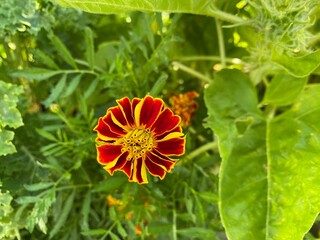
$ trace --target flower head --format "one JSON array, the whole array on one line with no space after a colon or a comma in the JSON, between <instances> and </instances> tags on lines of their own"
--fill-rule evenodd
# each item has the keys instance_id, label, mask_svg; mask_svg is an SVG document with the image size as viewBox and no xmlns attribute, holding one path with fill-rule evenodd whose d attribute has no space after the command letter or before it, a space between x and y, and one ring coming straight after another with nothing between
<instances>
[{"instance_id":1,"label":"flower head","mask_svg":"<svg viewBox=\"0 0 320 240\"><path fill-rule=\"evenodd\" d=\"M98 124L94 129L98 135L96 140L97 144L97 159L100 164L104 165L104 169L112 175L116 171L123 171L128 177L130 182L148 183L147 174L147 170L152 175L164 179L166 172L170 172L177 160L170 158L174 156L181 156L185 150L185 137L179 124L181 120L179 116L173 114L171 110L165 106L164 102L160 99L147 96L144 98L134 98L131 102L127 96L117 101L118 105L108 109L105 116L99 118Z\"/></svg>"},{"instance_id":2,"label":"flower head","mask_svg":"<svg viewBox=\"0 0 320 240\"><path fill-rule=\"evenodd\" d=\"M192 91L190 92L189 92L172 96L169 100L171 107L172 111L180 116L181 116L181 126L185 128L189 126L191 122L191 119L193 116L198 107L198 103L193 99L199 96L198 92Z\"/></svg>"}]
</instances>

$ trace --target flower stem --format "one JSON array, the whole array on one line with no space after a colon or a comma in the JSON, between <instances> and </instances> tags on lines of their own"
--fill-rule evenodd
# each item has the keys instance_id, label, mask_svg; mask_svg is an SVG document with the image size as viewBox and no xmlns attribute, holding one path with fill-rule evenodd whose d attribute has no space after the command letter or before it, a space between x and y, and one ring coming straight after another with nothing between
<instances>
[{"instance_id":1,"label":"flower stem","mask_svg":"<svg viewBox=\"0 0 320 240\"><path fill-rule=\"evenodd\" d=\"M226 66L226 55L225 53L224 38L221 23L219 19L215 19L217 32L218 40L219 47L220 57L222 68L225 68Z\"/></svg>"},{"instance_id":2,"label":"flower stem","mask_svg":"<svg viewBox=\"0 0 320 240\"><path fill-rule=\"evenodd\" d=\"M210 83L211 81L211 79L197 71L188 67L181 63L176 61L175 61L173 62L172 63L173 67L183 71L201 80L206 83Z\"/></svg>"},{"instance_id":3,"label":"flower stem","mask_svg":"<svg viewBox=\"0 0 320 240\"><path fill-rule=\"evenodd\" d=\"M172 230L173 238L171 239L176 240L177 240L177 236L176 221L176 210L175 203L176 205L175 201L175 197L174 199L173 204L173 218L172 222L173 222L172 226Z\"/></svg>"},{"instance_id":4,"label":"flower stem","mask_svg":"<svg viewBox=\"0 0 320 240\"><path fill-rule=\"evenodd\" d=\"M209 150L215 150L217 147L217 142L215 141L211 141L213 142L210 142L198 148L190 153L186 158L186 160L190 160L205 152Z\"/></svg>"}]
</instances>

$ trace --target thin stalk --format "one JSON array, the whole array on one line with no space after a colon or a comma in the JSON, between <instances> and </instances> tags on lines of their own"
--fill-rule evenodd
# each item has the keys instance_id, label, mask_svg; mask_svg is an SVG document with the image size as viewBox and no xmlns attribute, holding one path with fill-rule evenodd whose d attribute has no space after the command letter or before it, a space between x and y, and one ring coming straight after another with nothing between
<instances>
[{"instance_id":1,"label":"thin stalk","mask_svg":"<svg viewBox=\"0 0 320 240\"><path fill-rule=\"evenodd\" d=\"M177 240L177 234L176 219L177 218L176 213L175 198L173 200L173 212L172 227L172 232L173 236L172 237L173 240Z\"/></svg>"},{"instance_id":2,"label":"thin stalk","mask_svg":"<svg viewBox=\"0 0 320 240\"><path fill-rule=\"evenodd\" d=\"M200 55L198 56L188 56L184 57L184 56L176 58L176 60L181 61L210 61L217 62L221 61L221 57L219 56L210 56ZM234 58L225 58L226 62L230 63L234 63Z\"/></svg>"},{"instance_id":3,"label":"thin stalk","mask_svg":"<svg viewBox=\"0 0 320 240\"><path fill-rule=\"evenodd\" d=\"M210 150L214 150L217 149L217 142L215 141L211 141L213 142L210 142L196 149L189 154L186 158L188 160L190 160L196 157L205 152Z\"/></svg>"},{"instance_id":4,"label":"thin stalk","mask_svg":"<svg viewBox=\"0 0 320 240\"><path fill-rule=\"evenodd\" d=\"M224 38L221 23L219 19L215 19L217 32L218 40L219 47L220 57L222 68L225 68L226 66L226 56L224 42Z\"/></svg>"},{"instance_id":5,"label":"thin stalk","mask_svg":"<svg viewBox=\"0 0 320 240\"><path fill-rule=\"evenodd\" d=\"M173 67L183 71L201 80L206 83L210 83L211 81L211 79L206 76L195 70L190 68L179 62L173 61L175 62L172 62Z\"/></svg>"}]
</instances>

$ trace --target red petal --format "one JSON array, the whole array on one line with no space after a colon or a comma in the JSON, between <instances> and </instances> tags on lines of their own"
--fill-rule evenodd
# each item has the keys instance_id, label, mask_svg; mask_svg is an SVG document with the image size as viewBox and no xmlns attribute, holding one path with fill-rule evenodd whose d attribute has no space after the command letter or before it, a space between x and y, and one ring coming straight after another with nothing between
<instances>
[{"instance_id":1,"label":"red petal","mask_svg":"<svg viewBox=\"0 0 320 240\"><path fill-rule=\"evenodd\" d=\"M103 121L108 125L111 131L112 132L121 136L125 135L126 133L126 131L114 123L111 117L111 113L109 111L106 116L103 117Z\"/></svg>"},{"instance_id":2,"label":"red petal","mask_svg":"<svg viewBox=\"0 0 320 240\"><path fill-rule=\"evenodd\" d=\"M145 162L146 164L146 166L148 170L153 176L157 176L161 178L159 179L163 179L165 176L166 172L163 168L156 164L147 157Z\"/></svg>"},{"instance_id":3,"label":"red petal","mask_svg":"<svg viewBox=\"0 0 320 240\"><path fill-rule=\"evenodd\" d=\"M149 128L155 121L158 117L162 109L163 109L164 103L161 99L157 98L154 98L150 96L146 96L143 101L140 114L140 125L142 125L146 127L144 128Z\"/></svg>"},{"instance_id":4,"label":"red petal","mask_svg":"<svg viewBox=\"0 0 320 240\"><path fill-rule=\"evenodd\" d=\"M179 116L175 115L173 115L173 112L168 108L167 108L163 111L162 111L158 118L152 126L152 130L155 134L155 136L158 136L170 131L176 127L180 122L181 120Z\"/></svg>"},{"instance_id":5,"label":"red petal","mask_svg":"<svg viewBox=\"0 0 320 240\"><path fill-rule=\"evenodd\" d=\"M137 158L139 159L134 159L132 164L133 164L130 177L129 180L133 182L138 182L139 184L148 183L146 172L146 170L145 161L141 159L143 158Z\"/></svg>"},{"instance_id":6,"label":"red petal","mask_svg":"<svg viewBox=\"0 0 320 240\"><path fill-rule=\"evenodd\" d=\"M122 154L119 158L115 166L111 168L105 170L107 170L112 176L115 170L116 171L117 171L122 169L126 163L127 161L128 152L126 152Z\"/></svg>"},{"instance_id":7,"label":"red petal","mask_svg":"<svg viewBox=\"0 0 320 240\"><path fill-rule=\"evenodd\" d=\"M164 138L169 134L174 132L178 132L182 133L182 128L180 126L176 126L176 127L168 132L165 132L164 134L154 137L157 139L155 140L160 140Z\"/></svg>"},{"instance_id":8,"label":"red petal","mask_svg":"<svg viewBox=\"0 0 320 240\"><path fill-rule=\"evenodd\" d=\"M162 154L167 156L174 155L179 155L177 156L184 154L185 148L184 150L185 143L185 139L183 138L173 138L165 141L157 142L156 150L160 152Z\"/></svg>"},{"instance_id":9,"label":"red petal","mask_svg":"<svg viewBox=\"0 0 320 240\"><path fill-rule=\"evenodd\" d=\"M97 146L97 152L98 150L97 159L100 164L108 164L114 161L122 154L121 150L122 146L120 145L109 144L105 144L103 145Z\"/></svg>"},{"instance_id":10,"label":"red petal","mask_svg":"<svg viewBox=\"0 0 320 240\"><path fill-rule=\"evenodd\" d=\"M132 161L126 161L126 162L122 168L122 169L119 170L123 171L129 178L131 175L131 169Z\"/></svg>"},{"instance_id":11,"label":"red petal","mask_svg":"<svg viewBox=\"0 0 320 240\"><path fill-rule=\"evenodd\" d=\"M118 134L114 133L110 131L110 127L105 123L101 117L100 117L98 121L98 125L93 129L98 132L98 137L102 140L108 141L109 140L116 139L120 137L122 137Z\"/></svg>"},{"instance_id":12,"label":"red petal","mask_svg":"<svg viewBox=\"0 0 320 240\"><path fill-rule=\"evenodd\" d=\"M111 108L109 108L109 111L113 114L114 118L113 119L111 114L111 118L114 123L121 128L126 130L127 129L129 124L128 123L124 114L119 106Z\"/></svg>"},{"instance_id":13,"label":"red petal","mask_svg":"<svg viewBox=\"0 0 320 240\"><path fill-rule=\"evenodd\" d=\"M132 110L132 106L128 97L125 97L117 101L127 121L129 125L133 127L134 126L134 122Z\"/></svg>"},{"instance_id":14,"label":"red petal","mask_svg":"<svg viewBox=\"0 0 320 240\"><path fill-rule=\"evenodd\" d=\"M154 152L148 152L147 155L147 159L149 159L152 163L160 166L165 169L165 170L169 172L173 167L175 163L175 161L173 161L170 159L162 155L158 152L155 149ZM147 167L149 166L146 163Z\"/></svg>"},{"instance_id":15,"label":"red petal","mask_svg":"<svg viewBox=\"0 0 320 240\"><path fill-rule=\"evenodd\" d=\"M132 116L134 119L134 115L135 109L137 105L141 100L140 98L133 98L132 103L132 108L131 113L132 111Z\"/></svg>"}]
</instances>

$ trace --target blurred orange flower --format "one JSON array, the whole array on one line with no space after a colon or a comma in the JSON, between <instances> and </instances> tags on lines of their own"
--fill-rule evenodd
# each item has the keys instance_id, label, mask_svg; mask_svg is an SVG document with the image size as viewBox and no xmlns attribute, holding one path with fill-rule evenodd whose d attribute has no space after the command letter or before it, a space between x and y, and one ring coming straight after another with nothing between
<instances>
[{"instance_id":1,"label":"blurred orange flower","mask_svg":"<svg viewBox=\"0 0 320 240\"><path fill-rule=\"evenodd\" d=\"M100 164L104 165L104 169L112 175L116 171L123 171L128 177L130 182L137 182L140 184L148 183L147 174L147 169L151 175L164 179L166 172L170 172L176 163L176 159L172 159L173 156L181 156L185 150L185 137L179 124L181 120L179 116L175 115L164 103L161 99L148 96L144 98L133 98L132 103L127 96L117 101L118 106L112 107L108 109L105 116L99 118L98 124L94 129L98 135L96 139L97 145L97 159Z\"/></svg>"},{"instance_id":2,"label":"blurred orange flower","mask_svg":"<svg viewBox=\"0 0 320 240\"><path fill-rule=\"evenodd\" d=\"M198 107L198 103L193 99L200 96L199 95L198 93L194 91L190 91L192 92L188 92L176 95L170 97L169 101L171 105L171 108L173 112L181 117L181 123L180 125L184 128L188 127L191 123L191 119L193 116Z\"/></svg>"},{"instance_id":3,"label":"blurred orange flower","mask_svg":"<svg viewBox=\"0 0 320 240\"><path fill-rule=\"evenodd\" d=\"M113 196L109 194L107 197L107 202L108 206L113 206L120 205L120 206L122 205L122 201L113 197Z\"/></svg>"}]
</instances>

